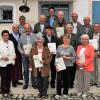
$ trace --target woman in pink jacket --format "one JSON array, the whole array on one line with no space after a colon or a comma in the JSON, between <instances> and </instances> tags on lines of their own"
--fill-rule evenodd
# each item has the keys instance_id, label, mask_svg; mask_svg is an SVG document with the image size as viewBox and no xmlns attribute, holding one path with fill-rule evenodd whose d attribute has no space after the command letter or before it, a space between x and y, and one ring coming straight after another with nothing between
<instances>
[{"instance_id":1,"label":"woman in pink jacket","mask_svg":"<svg viewBox=\"0 0 100 100\"><path fill-rule=\"evenodd\" d=\"M77 59L76 57L77 71L78 85L78 94L77 95L79 96L86 97L86 95L89 89L90 79L90 74L94 69L94 50L93 46L89 44L89 38L87 34L83 34L81 37L81 44L82 45L78 46L76 53Z\"/></svg>"}]
</instances>

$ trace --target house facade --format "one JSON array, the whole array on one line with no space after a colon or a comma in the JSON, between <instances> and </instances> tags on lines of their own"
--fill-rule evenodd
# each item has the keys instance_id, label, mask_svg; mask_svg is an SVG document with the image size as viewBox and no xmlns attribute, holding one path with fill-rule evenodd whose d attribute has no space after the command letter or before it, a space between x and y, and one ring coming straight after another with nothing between
<instances>
[{"instance_id":1,"label":"house facade","mask_svg":"<svg viewBox=\"0 0 100 100\"><path fill-rule=\"evenodd\" d=\"M52 6L55 7L56 11L56 14L58 10L63 10L65 14L65 19L68 21L72 20L71 19L71 13L73 12L77 12L79 16L78 20L82 23L83 21L84 16L90 16L91 20L93 18L95 17L95 14L94 17L93 16L93 10L95 13L95 9L94 9L96 5L95 2L100 2L100 0L27 0L27 5L30 9L30 11L26 13L20 12L19 9L20 6L24 5L23 0L0 0L0 32L4 29L8 29L11 33L11 29L12 23L19 23L19 17L20 15L24 15L26 18L27 23L30 23L33 28L34 26L34 24L38 22L38 19L40 14L44 14L47 15L48 13L48 7ZM94 8L93 9L93 4L95 4ZM100 8L99 5L98 7Z\"/></svg>"}]
</instances>

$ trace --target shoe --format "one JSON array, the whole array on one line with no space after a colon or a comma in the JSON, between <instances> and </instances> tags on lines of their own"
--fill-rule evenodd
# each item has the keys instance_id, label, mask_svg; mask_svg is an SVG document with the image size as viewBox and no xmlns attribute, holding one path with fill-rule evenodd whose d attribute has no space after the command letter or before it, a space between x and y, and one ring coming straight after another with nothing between
<instances>
[{"instance_id":1,"label":"shoe","mask_svg":"<svg viewBox=\"0 0 100 100\"><path fill-rule=\"evenodd\" d=\"M13 88L14 87L17 87L17 84L12 83Z\"/></svg>"},{"instance_id":2,"label":"shoe","mask_svg":"<svg viewBox=\"0 0 100 100\"><path fill-rule=\"evenodd\" d=\"M82 96L84 99L87 95L83 93Z\"/></svg>"},{"instance_id":3,"label":"shoe","mask_svg":"<svg viewBox=\"0 0 100 100\"><path fill-rule=\"evenodd\" d=\"M60 95L56 95L55 98L55 100L60 100Z\"/></svg>"},{"instance_id":4,"label":"shoe","mask_svg":"<svg viewBox=\"0 0 100 100\"><path fill-rule=\"evenodd\" d=\"M55 88L55 85L53 84L52 83L51 88Z\"/></svg>"},{"instance_id":5,"label":"shoe","mask_svg":"<svg viewBox=\"0 0 100 100\"><path fill-rule=\"evenodd\" d=\"M91 86L96 85L96 83L95 82L91 82L90 85Z\"/></svg>"},{"instance_id":6,"label":"shoe","mask_svg":"<svg viewBox=\"0 0 100 100\"><path fill-rule=\"evenodd\" d=\"M70 89L74 88L73 87L73 85L70 85Z\"/></svg>"},{"instance_id":7,"label":"shoe","mask_svg":"<svg viewBox=\"0 0 100 100\"><path fill-rule=\"evenodd\" d=\"M67 99L68 95L65 95L65 93L62 97L63 99Z\"/></svg>"},{"instance_id":8,"label":"shoe","mask_svg":"<svg viewBox=\"0 0 100 100\"><path fill-rule=\"evenodd\" d=\"M32 85L33 89L37 89L37 86L36 85Z\"/></svg>"},{"instance_id":9,"label":"shoe","mask_svg":"<svg viewBox=\"0 0 100 100\"><path fill-rule=\"evenodd\" d=\"M4 97L8 97L8 95L9 94L5 93L1 95Z\"/></svg>"},{"instance_id":10,"label":"shoe","mask_svg":"<svg viewBox=\"0 0 100 100\"><path fill-rule=\"evenodd\" d=\"M28 87L28 85L24 85L23 88L23 89L27 89Z\"/></svg>"},{"instance_id":11,"label":"shoe","mask_svg":"<svg viewBox=\"0 0 100 100\"><path fill-rule=\"evenodd\" d=\"M100 87L100 83L96 83L96 87Z\"/></svg>"},{"instance_id":12,"label":"shoe","mask_svg":"<svg viewBox=\"0 0 100 100\"><path fill-rule=\"evenodd\" d=\"M82 94L83 93L78 93L77 95L79 98Z\"/></svg>"},{"instance_id":13,"label":"shoe","mask_svg":"<svg viewBox=\"0 0 100 100\"><path fill-rule=\"evenodd\" d=\"M24 84L18 81L16 84L21 85L22 85Z\"/></svg>"},{"instance_id":14,"label":"shoe","mask_svg":"<svg viewBox=\"0 0 100 100\"><path fill-rule=\"evenodd\" d=\"M12 97L14 95L10 92L9 91L8 96Z\"/></svg>"}]
</instances>

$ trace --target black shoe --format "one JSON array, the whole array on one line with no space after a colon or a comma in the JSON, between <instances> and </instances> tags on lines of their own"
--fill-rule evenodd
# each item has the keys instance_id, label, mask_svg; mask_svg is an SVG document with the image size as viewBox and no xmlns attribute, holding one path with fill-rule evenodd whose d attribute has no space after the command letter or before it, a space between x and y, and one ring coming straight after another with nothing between
<instances>
[{"instance_id":1,"label":"black shoe","mask_svg":"<svg viewBox=\"0 0 100 100\"><path fill-rule=\"evenodd\" d=\"M53 84L52 83L51 88L55 88L55 85Z\"/></svg>"},{"instance_id":2,"label":"black shoe","mask_svg":"<svg viewBox=\"0 0 100 100\"><path fill-rule=\"evenodd\" d=\"M17 87L17 84L13 84L12 82L12 85L13 87Z\"/></svg>"},{"instance_id":3,"label":"black shoe","mask_svg":"<svg viewBox=\"0 0 100 100\"><path fill-rule=\"evenodd\" d=\"M37 89L37 86L36 85L32 85L33 88L36 89Z\"/></svg>"},{"instance_id":4,"label":"black shoe","mask_svg":"<svg viewBox=\"0 0 100 100\"><path fill-rule=\"evenodd\" d=\"M73 85L70 85L71 90L73 87Z\"/></svg>"},{"instance_id":5,"label":"black shoe","mask_svg":"<svg viewBox=\"0 0 100 100\"><path fill-rule=\"evenodd\" d=\"M23 88L23 89L27 89L28 87L28 85L24 85Z\"/></svg>"},{"instance_id":6,"label":"black shoe","mask_svg":"<svg viewBox=\"0 0 100 100\"><path fill-rule=\"evenodd\" d=\"M2 96L7 98L8 96L8 94L7 93L3 93Z\"/></svg>"},{"instance_id":7,"label":"black shoe","mask_svg":"<svg viewBox=\"0 0 100 100\"><path fill-rule=\"evenodd\" d=\"M8 96L12 97L14 95L10 92L9 91Z\"/></svg>"},{"instance_id":8,"label":"black shoe","mask_svg":"<svg viewBox=\"0 0 100 100\"><path fill-rule=\"evenodd\" d=\"M96 87L100 88L98 87L100 87L100 83L96 83Z\"/></svg>"},{"instance_id":9,"label":"black shoe","mask_svg":"<svg viewBox=\"0 0 100 100\"><path fill-rule=\"evenodd\" d=\"M22 85L24 84L18 81L16 84L21 85Z\"/></svg>"}]
</instances>

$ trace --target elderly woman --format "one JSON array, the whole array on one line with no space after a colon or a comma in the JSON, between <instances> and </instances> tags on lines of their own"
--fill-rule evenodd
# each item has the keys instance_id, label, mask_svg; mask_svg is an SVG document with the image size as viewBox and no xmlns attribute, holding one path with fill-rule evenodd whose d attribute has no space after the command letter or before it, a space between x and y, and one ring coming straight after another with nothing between
<instances>
[{"instance_id":1,"label":"elderly woman","mask_svg":"<svg viewBox=\"0 0 100 100\"><path fill-rule=\"evenodd\" d=\"M48 48L43 45L44 43L44 41L43 37L37 37L36 41L36 45L34 46L33 47L31 50L29 59L30 61L29 60L30 64L30 68L32 68L32 70L33 76L37 77L37 86L39 91L39 95L41 98L45 98L47 95L48 82L48 78L50 70L50 61L51 63L52 56ZM36 56L34 55L38 55L40 60L40 63L44 65L43 66L38 68L37 69L37 65L35 65L35 60L34 62L33 56Z\"/></svg>"},{"instance_id":2,"label":"elderly woman","mask_svg":"<svg viewBox=\"0 0 100 100\"><path fill-rule=\"evenodd\" d=\"M82 45L78 46L76 53L77 58L76 61L77 67L77 71L78 85L78 94L76 95L81 96L82 94L82 97L86 97L86 93L88 92L89 88L90 78L90 74L94 69L93 62L94 64L93 60L94 62L94 50L93 46L89 44L89 38L87 34L83 34L81 37L81 44Z\"/></svg>"},{"instance_id":3,"label":"elderly woman","mask_svg":"<svg viewBox=\"0 0 100 100\"><path fill-rule=\"evenodd\" d=\"M70 44L70 36L68 35L64 35L63 38L63 44L58 46L56 53L56 58L58 58L62 57L65 65L66 67L66 69L61 71L59 71L58 66L56 66L57 72L57 96L56 94L55 99L59 100L61 95L63 95L63 98L67 98L69 88L69 84L71 72L73 65L75 62L75 55L76 57L74 49ZM64 90L63 88L63 94L61 93L62 85L62 81L63 82L63 86Z\"/></svg>"},{"instance_id":4,"label":"elderly woman","mask_svg":"<svg viewBox=\"0 0 100 100\"><path fill-rule=\"evenodd\" d=\"M13 68L14 63L15 65L15 57L16 57L15 53L15 49L12 41L9 40L9 31L7 30L3 30L2 33L2 40L0 42L0 68L1 82L1 92L3 95L4 96L12 96L11 92L10 91L11 78L12 74L11 75Z\"/></svg>"}]
</instances>

